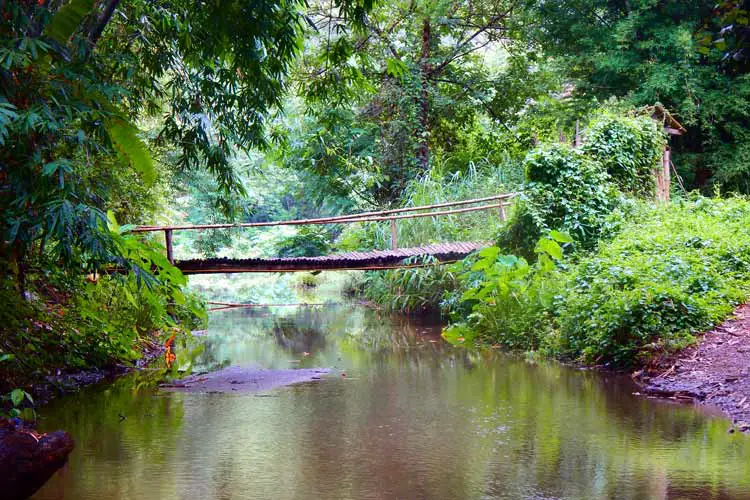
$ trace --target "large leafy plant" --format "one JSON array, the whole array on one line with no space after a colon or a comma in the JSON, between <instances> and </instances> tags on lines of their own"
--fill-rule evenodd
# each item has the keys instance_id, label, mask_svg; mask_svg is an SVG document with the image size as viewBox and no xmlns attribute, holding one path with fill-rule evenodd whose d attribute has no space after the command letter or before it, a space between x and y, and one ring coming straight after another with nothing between
<instances>
[{"instance_id":1,"label":"large leafy plant","mask_svg":"<svg viewBox=\"0 0 750 500\"><path fill-rule=\"evenodd\" d=\"M574 242L570 236L558 231L551 231L548 235L538 240L534 250L537 255L537 261L531 266L523 257L502 254L502 249L496 246L486 248L478 252L477 257L469 269L460 274L460 281L464 290L452 315L455 322L444 330L443 337L454 344L471 344L476 339L514 349L532 350L538 348L542 339L542 329L539 323L545 310L551 306L556 289L548 278L563 258L563 246Z\"/></svg>"},{"instance_id":2,"label":"large leafy plant","mask_svg":"<svg viewBox=\"0 0 750 500\"><path fill-rule=\"evenodd\" d=\"M498 241L499 245L529 259L534 258L536 241L543 235L552 230L567 232L581 248L590 248L608 228L611 213L621 204L621 194L602 165L579 151L564 144L542 145L529 153L524 162L527 181L522 197L509 224L501 229Z\"/></svg>"}]
</instances>

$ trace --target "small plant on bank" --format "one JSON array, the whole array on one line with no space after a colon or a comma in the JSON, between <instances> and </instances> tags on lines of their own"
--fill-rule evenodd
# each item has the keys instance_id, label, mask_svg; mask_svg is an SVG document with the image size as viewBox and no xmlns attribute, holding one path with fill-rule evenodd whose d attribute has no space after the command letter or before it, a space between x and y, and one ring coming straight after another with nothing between
<instances>
[{"instance_id":1,"label":"small plant on bank","mask_svg":"<svg viewBox=\"0 0 750 500\"><path fill-rule=\"evenodd\" d=\"M439 310L441 302L446 291L454 290L459 283L453 269L442 266L434 256L418 256L409 258L404 262L408 265L422 266L411 269L397 269L386 271L367 272L362 288L366 298L381 306L387 311L399 311L407 313L413 313Z\"/></svg>"},{"instance_id":2,"label":"small plant on bank","mask_svg":"<svg viewBox=\"0 0 750 500\"><path fill-rule=\"evenodd\" d=\"M36 420L36 414L33 407L34 403L32 396L27 392L20 388L15 388L5 395L0 397L0 418L21 418L25 420ZM15 358L12 354L0 353L0 364L11 361Z\"/></svg>"},{"instance_id":3,"label":"small plant on bank","mask_svg":"<svg viewBox=\"0 0 750 500\"><path fill-rule=\"evenodd\" d=\"M502 255L500 248L495 246L486 248L478 252L476 261L459 277L464 290L459 301L461 307L453 315L454 319L466 318L453 324L442 333L444 338L454 344L471 344L475 339L512 349L527 350L537 350L542 340L542 329L539 323L544 311L551 306L557 289L553 280L547 280L548 275L554 271L563 257L563 246L574 242L569 235L556 231L551 231L548 236L539 239L535 247L537 258L535 264L530 265L525 258L512 255ZM466 316L467 305L471 312Z\"/></svg>"}]
</instances>

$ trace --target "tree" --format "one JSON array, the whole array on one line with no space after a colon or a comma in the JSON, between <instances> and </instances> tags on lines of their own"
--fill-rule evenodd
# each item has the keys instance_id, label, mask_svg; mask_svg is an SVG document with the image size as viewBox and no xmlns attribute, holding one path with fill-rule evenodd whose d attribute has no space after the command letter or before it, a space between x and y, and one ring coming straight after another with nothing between
<instances>
[{"instance_id":1,"label":"tree","mask_svg":"<svg viewBox=\"0 0 750 500\"><path fill-rule=\"evenodd\" d=\"M147 116L159 117L161 126L157 141L178 148L177 166L182 169L205 168L214 175L221 190L228 195L244 192L230 161L234 150L264 147L266 117L270 109L279 105L290 63L299 51L301 29L300 3L295 0L262 0L250 3L239 0L224 0L198 4L190 0L68 0L0 2L0 146L0 198L2 242L0 257L10 263L22 286L25 267L33 249L61 266L94 268L108 261L130 268L140 265L119 255L107 229L106 209L111 208L109 186L100 182L100 173L115 177L137 174L133 181L148 188L158 177L151 156L133 120ZM361 16L360 7L346 5L351 13Z\"/></svg>"},{"instance_id":2,"label":"tree","mask_svg":"<svg viewBox=\"0 0 750 500\"><path fill-rule=\"evenodd\" d=\"M690 185L700 187L716 181L727 188L749 192L750 136L746 125L750 119L750 84L745 57L747 11L740 7L746 2L731 2L664 0L576 0L561 2L544 0L525 2L519 30L544 52L555 57L575 86L574 94L578 100L605 100L612 96L618 96L637 106L661 103L671 110L689 130L687 135L673 142L675 163ZM727 24L735 21L731 30Z\"/></svg>"},{"instance_id":3,"label":"tree","mask_svg":"<svg viewBox=\"0 0 750 500\"><path fill-rule=\"evenodd\" d=\"M309 159L313 170L318 165L338 164L337 177L344 178L355 170L370 170L375 175L366 178L370 184L357 186L377 203L390 203L398 197L408 180L428 169L433 155L458 151L464 144L464 138L475 130L481 118L497 110L505 92L497 86L504 78L487 63L487 55L508 50L508 24L514 2L510 0L489 0L462 2L447 0L436 2L404 0L377 5L355 30L347 25L339 9L321 1L312 6L307 14L316 34L309 43L295 77L316 126L308 123L308 130L318 130L306 144L297 144L297 155ZM347 144L345 136L358 138L342 151L317 151L316 144Z\"/></svg>"}]
</instances>

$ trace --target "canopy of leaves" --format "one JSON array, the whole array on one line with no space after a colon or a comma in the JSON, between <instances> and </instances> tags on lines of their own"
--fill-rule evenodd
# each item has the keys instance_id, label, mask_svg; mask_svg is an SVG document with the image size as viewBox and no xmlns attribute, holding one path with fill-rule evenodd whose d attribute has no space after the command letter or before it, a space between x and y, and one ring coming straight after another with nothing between
<instances>
[{"instance_id":1,"label":"canopy of leaves","mask_svg":"<svg viewBox=\"0 0 750 500\"><path fill-rule=\"evenodd\" d=\"M109 179L129 177L133 192L152 186L159 177L148 148L131 119L154 115L161 122L157 142L177 148L176 167L183 169L205 168L215 176L219 190L226 195L245 192L230 161L235 151L265 146L265 119L271 109L279 105L289 65L300 48L301 15L298 2L282 0L243 1L229 0L199 4L185 0L172 1L116 0L97 2L74 0L67 2L2 2L0 39L0 194L2 250L22 265L35 244L40 252L51 251L62 264L96 266L117 256L117 248L105 230L107 209L124 207L112 196L111 181L100 182L102 169Z\"/></svg>"},{"instance_id":2,"label":"canopy of leaves","mask_svg":"<svg viewBox=\"0 0 750 500\"><path fill-rule=\"evenodd\" d=\"M624 98L636 106L649 105L660 102L672 111L688 130L688 135L673 141L675 163L688 182L699 187L711 182L720 183L729 188L748 192L749 138L747 124L750 119L750 83L746 58L747 10L740 7L747 2L717 2L710 0L683 1L621 0L604 2L597 0L576 0L563 2L542 0L525 2L524 15L517 19L530 42L537 43L542 52L553 57L561 64L563 73L575 84L575 97L582 100L598 99L602 101L614 96Z\"/></svg>"}]
</instances>

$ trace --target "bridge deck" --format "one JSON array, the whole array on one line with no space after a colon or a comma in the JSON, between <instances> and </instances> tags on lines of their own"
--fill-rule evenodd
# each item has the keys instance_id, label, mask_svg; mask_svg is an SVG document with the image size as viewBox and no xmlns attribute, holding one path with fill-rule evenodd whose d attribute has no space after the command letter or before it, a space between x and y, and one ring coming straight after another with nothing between
<instances>
[{"instance_id":1,"label":"bridge deck","mask_svg":"<svg viewBox=\"0 0 750 500\"><path fill-rule=\"evenodd\" d=\"M403 260L416 256L427 255L434 257L441 262L452 262L463 258L472 252L490 245L488 242L452 242L412 248L364 252L353 252L314 257L238 259L223 258L179 260L174 263L185 274L264 272L288 272L334 270L371 270L410 267Z\"/></svg>"}]
</instances>

